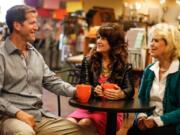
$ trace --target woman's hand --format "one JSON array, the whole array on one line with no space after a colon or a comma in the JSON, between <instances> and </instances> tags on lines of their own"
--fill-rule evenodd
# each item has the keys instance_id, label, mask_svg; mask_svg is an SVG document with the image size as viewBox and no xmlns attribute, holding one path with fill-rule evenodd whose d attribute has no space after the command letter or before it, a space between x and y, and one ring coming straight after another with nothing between
<instances>
[{"instance_id":1,"label":"woman's hand","mask_svg":"<svg viewBox=\"0 0 180 135\"><path fill-rule=\"evenodd\" d=\"M144 123L144 120L146 120L146 117L142 117L138 119L138 124L137 125L140 130L146 130L146 127Z\"/></svg>"},{"instance_id":2,"label":"woman's hand","mask_svg":"<svg viewBox=\"0 0 180 135\"><path fill-rule=\"evenodd\" d=\"M140 118L138 120L138 127L140 130L144 130L156 127L157 125L153 119L148 119L144 117Z\"/></svg>"},{"instance_id":3,"label":"woman's hand","mask_svg":"<svg viewBox=\"0 0 180 135\"><path fill-rule=\"evenodd\" d=\"M116 84L115 89L107 89L103 91L104 97L110 100L116 100L125 98L125 94L124 93L119 86L118 87Z\"/></svg>"},{"instance_id":4,"label":"woman's hand","mask_svg":"<svg viewBox=\"0 0 180 135\"><path fill-rule=\"evenodd\" d=\"M100 85L97 85L94 90L94 92L96 92L98 96L104 96L102 88Z\"/></svg>"},{"instance_id":5,"label":"woman's hand","mask_svg":"<svg viewBox=\"0 0 180 135\"><path fill-rule=\"evenodd\" d=\"M144 126L145 124L146 128L152 128L157 127L157 125L153 119L145 119L144 122Z\"/></svg>"}]
</instances>

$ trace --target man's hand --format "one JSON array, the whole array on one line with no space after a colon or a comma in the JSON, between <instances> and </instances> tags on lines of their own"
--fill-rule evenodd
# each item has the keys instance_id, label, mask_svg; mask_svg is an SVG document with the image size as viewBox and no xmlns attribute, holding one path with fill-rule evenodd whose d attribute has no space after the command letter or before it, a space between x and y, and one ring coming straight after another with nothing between
<instances>
[{"instance_id":1,"label":"man's hand","mask_svg":"<svg viewBox=\"0 0 180 135\"><path fill-rule=\"evenodd\" d=\"M29 125L33 128L35 127L35 120L34 116L31 115L23 111L18 111L16 114L16 118L28 124Z\"/></svg>"}]
</instances>

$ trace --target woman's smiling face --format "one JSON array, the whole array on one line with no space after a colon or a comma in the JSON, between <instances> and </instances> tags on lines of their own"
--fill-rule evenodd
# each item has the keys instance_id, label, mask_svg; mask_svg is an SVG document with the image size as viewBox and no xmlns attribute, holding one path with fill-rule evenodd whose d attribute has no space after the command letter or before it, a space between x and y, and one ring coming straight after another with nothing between
<instances>
[{"instance_id":1,"label":"woman's smiling face","mask_svg":"<svg viewBox=\"0 0 180 135\"><path fill-rule=\"evenodd\" d=\"M110 49L110 46L107 39L105 37L101 37L99 34L97 37L96 44L97 48L97 52L104 54L104 53L108 53Z\"/></svg>"},{"instance_id":2,"label":"woman's smiling face","mask_svg":"<svg viewBox=\"0 0 180 135\"><path fill-rule=\"evenodd\" d=\"M163 57L166 53L165 54L166 51L167 43L165 39L161 38L153 37L150 44L150 52L151 56L158 59L158 58Z\"/></svg>"}]
</instances>

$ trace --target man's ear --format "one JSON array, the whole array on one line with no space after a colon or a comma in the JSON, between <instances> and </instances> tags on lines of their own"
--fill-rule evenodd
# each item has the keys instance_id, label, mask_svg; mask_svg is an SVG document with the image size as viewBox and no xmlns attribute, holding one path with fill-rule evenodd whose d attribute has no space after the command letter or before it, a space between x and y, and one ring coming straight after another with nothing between
<instances>
[{"instance_id":1,"label":"man's ear","mask_svg":"<svg viewBox=\"0 0 180 135\"><path fill-rule=\"evenodd\" d=\"M21 28L21 23L17 22L13 22L14 30L19 31Z\"/></svg>"}]
</instances>

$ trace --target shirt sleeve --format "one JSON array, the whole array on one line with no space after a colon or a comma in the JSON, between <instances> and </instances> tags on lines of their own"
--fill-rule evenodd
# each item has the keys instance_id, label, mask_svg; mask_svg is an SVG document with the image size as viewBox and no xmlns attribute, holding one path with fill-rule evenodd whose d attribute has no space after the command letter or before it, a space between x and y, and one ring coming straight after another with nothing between
<instances>
[{"instance_id":1,"label":"shirt sleeve","mask_svg":"<svg viewBox=\"0 0 180 135\"><path fill-rule=\"evenodd\" d=\"M3 88L4 78L4 63L2 57L0 57L0 111L1 113L5 113L7 115L15 117L13 116L15 116L17 111L21 110L19 109L15 106L6 100L1 96L1 92Z\"/></svg>"},{"instance_id":2,"label":"shirt sleeve","mask_svg":"<svg viewBox=\"0 0 180 135\"><path fill-rule=\"evenodd\" d=\"M147 117L147 114L145 113L138 113L137 118L138 119L142 117Z\"/></svg>"},{"instance_id":3,"label":"shirt sleeve","mask_svg":"<svg viewBox=\"0 0 180 135\"><path fill-rule=\"evenodd\" d=\"M43 74L44 72L43 77L43 87L52 92L58 95L68 96L69 97L73 97L75 94L76 88L67 82L63 81L60 77L56 77L54 72L51 71L47 65L47 63L46 65L43 59L43 70L44 70Z\"/></svg>"},{"instance_id":4,"label":"shirt sleeve","mask_svg":"<svg viewBox=\"0 0 180 135\"><path fill-rule=\"evenodd\" d=\"M16 113L21 109L19 109L6 100L4 100L1 96L0 99L0 112L4 113L4 114L15 117Z\"/></svg>"}]
</instances>

